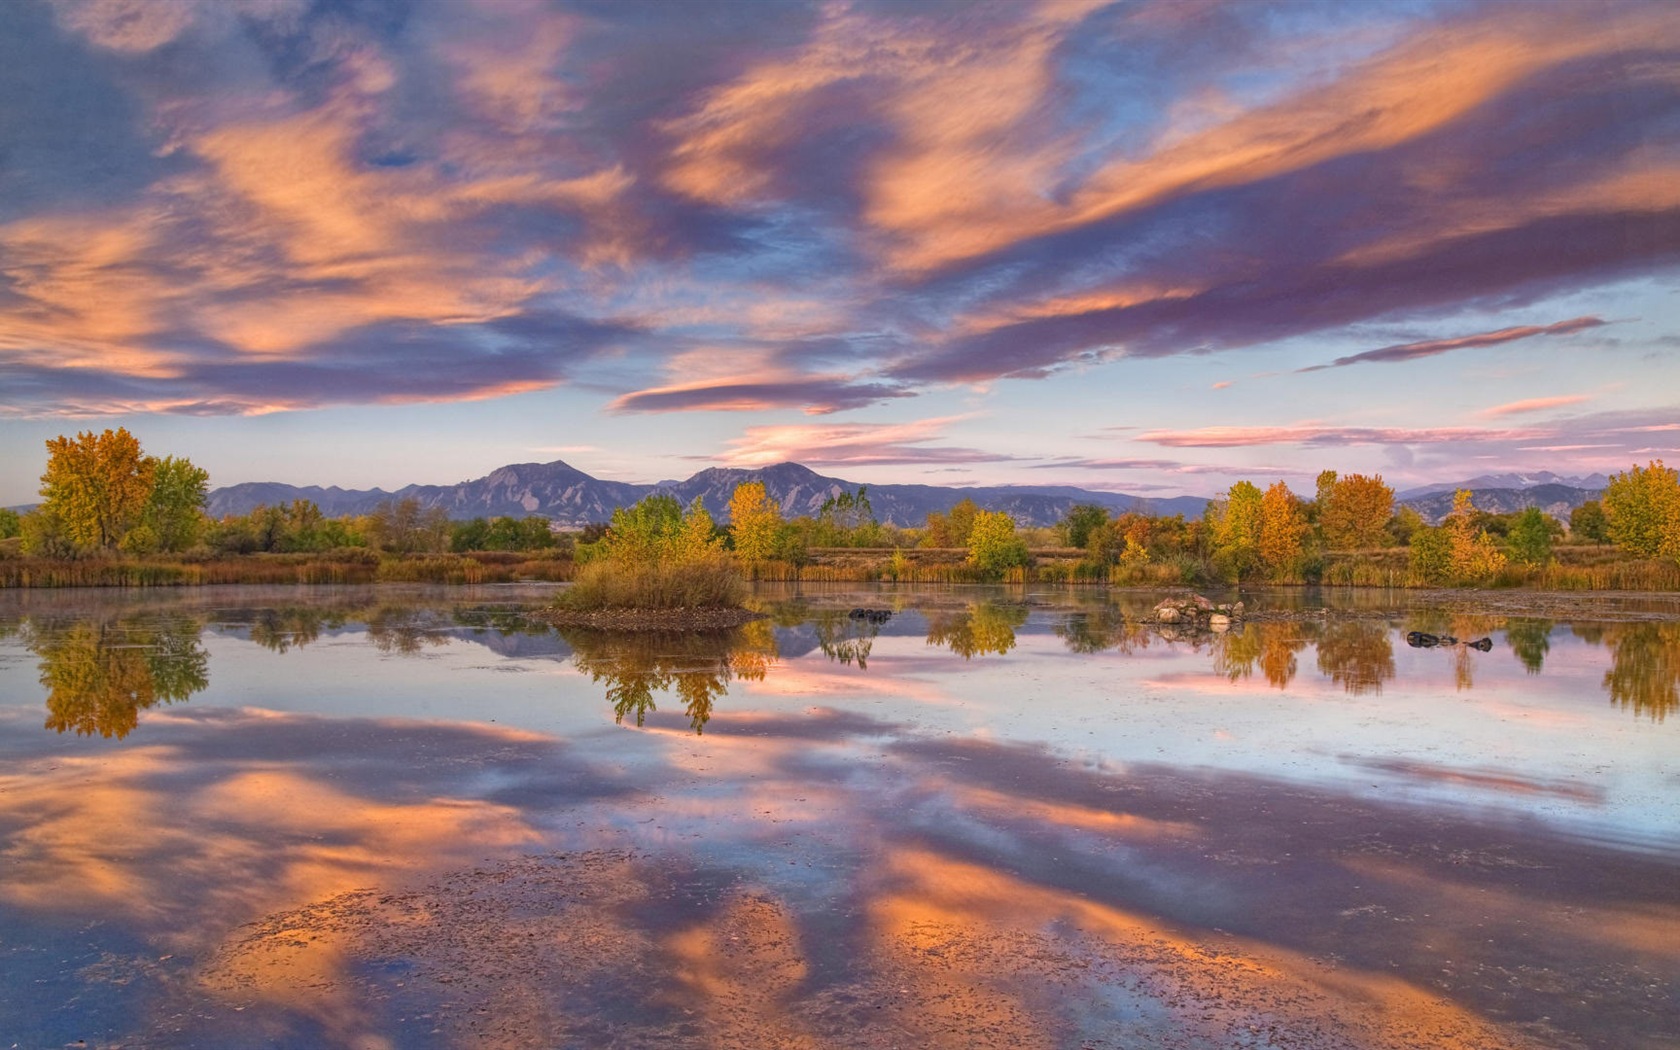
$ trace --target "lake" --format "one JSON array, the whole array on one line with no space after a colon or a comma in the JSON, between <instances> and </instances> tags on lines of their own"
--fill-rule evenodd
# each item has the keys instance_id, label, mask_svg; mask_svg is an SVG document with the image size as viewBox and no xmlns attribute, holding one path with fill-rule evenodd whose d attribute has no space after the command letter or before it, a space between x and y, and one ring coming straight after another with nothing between
<instances>
[{"instance_id":1,"label":"lake","mask_svg":"<svg viewBox=\"0 0 1680 1050\"><path fill-rule=\"evenodd\" d=\"M759 587L768 618L726 635L616 635L547 627L523 615L554 593L546 584L470 588L338 587L0 592L0 1047L414 1047L1674 1047L1680 1020L1680 598L1245 591L1254 619L1222 634L1180 635L1141 622L1160 595L1057 587ZM1491 645L1411 646L1410 631ZM880 623L849 615L859 606L892 613Z\"/></svg>"}]
</instances>

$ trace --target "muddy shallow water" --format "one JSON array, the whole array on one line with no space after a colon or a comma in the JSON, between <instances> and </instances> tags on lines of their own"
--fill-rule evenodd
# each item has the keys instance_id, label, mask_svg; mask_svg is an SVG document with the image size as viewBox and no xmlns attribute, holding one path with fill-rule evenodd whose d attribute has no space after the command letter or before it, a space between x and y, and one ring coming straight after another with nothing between
<instances>
[{"instance_id":1,"label":"muddy shallow water","mask_svg":"<svg viewBox=\"0 0 1680 1050\"><path fill-rule=\"evenodd\" d=\"M0 595L0 1046L265 1047L1669 1047L1680 1022L1680 603L1671 597L1244 593L1248 607L1277 615L1216 635L1166 636L1140 622L1158 594L1028 588L805 589L761 589L767 619L726 634L621 635L544 626L522 616L549 588L207 588L175 593L29 592ZM1409 647L1411 630L1491 640L1491 650ZM847 614L861 605L893 612L879 625Z\"/></svg>"}]
</instances>

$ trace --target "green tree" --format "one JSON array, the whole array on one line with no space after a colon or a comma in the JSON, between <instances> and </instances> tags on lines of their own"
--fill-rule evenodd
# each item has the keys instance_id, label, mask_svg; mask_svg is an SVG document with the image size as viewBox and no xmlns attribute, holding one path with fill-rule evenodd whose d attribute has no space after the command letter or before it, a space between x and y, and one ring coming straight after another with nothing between
<instances>
[{"instance_id":1,"label":"green tree","mask_svg":"<svg viewBox=\"0 0 1680 1050\"><path fill-rule=\"evenodd\" d=\"M1543 567L1552 561L1552 519L1538 508L1530 506L1518 514L1506 537L1511 558L1519 563L1533 567Z\"/></svg>"},{"instance_id":2,"label":"green tree","mask_svg":"<svg viewBox=\"0 0 1680 1050\"><path fill-rule=\"evenodd\" d=\"M1008 569L1028 564L1029 556L1025 542L1016 534L1016 523L1008 513L981 510L976 513L968 538L968 552L967 563L989 576L1001 577Z\"/></svg>"},{"instance_id":3,"label":"green tree","mask_svg":"<svg viewBox=\"0 0 1680 1050\"><path fill-rule=\"evenodd\" d=\"M79 549L114 550L144 514L151 494L156 461L143 455L138 441L125 428L98 434L83 432L72 438L62 436L45 442L49 455L46 472L41 476L43 506L62 526L64 534Z\"/></svg>"},{"instance_id":4,"label":"green tree","mask_svg":"<svg viewBox=\"0 0 1680 1050\"><path fill-rule=\"evenodd\" d=\"M1059 536L1065 546L1079 548L1086 548L1093 532L1102 528L1109 520L1109 514L1106 508L1096 504L1083 503L1073 505L1064 519L1056 526Z\"/></svg>"},{"instance_id":5,"label":"green tree","mask_svg":"<svg viewBox=\"0 0 1680 1050\"><path fill-rule=\"evenodd\" d=\"M1645 557L1668 556L1680 558L1680 479L1675 471L1657 460L1645 467L1631 466L1628 472L1611 475L1601 499L1610 540L1627 551Z\"/></svg>"},{"instance_id":6,"label":"green tree","mask_svg":"<svg viewBox=\"0 0 1680 1050\"><path fill-rule=\"evenodd\" d=\"M1215 562L1224 576L1232 580L1242 580L1261 562L1260 546L1264 499L1260 489L1251 482L1241 481L1231 486L1223 509L1219 511L1213 521Z\"/></svg>"},{"instance_id":7,"label":"green tree","mask_svg":"<svg viewBox=\"0 0 1680 1050\"><path fill-rule=\"evenodd\" d=\"M1409 547L1409 566L1412 577L1418 582L1428 584L1440 584L1447 581L1452 571L1452 545L1450 536L1444 528L1425 526L1412 531Z\"/></svg>"},{"instance_id":8,"label":"green tree","mask_svg":"<svg viewBox=\"0 0 1680 1050\"><path fill-rule=\"evenodd\" d=\"M154 462L151 490L142 519L155 540L156 549L172 552L186 550L197 542L203 526L203 511L207 501L209 474L185 458L168 456Z\"/></svg>"},{"instance_id":9,"label":"green tree","mask_svg":"<svg viewBox=\"0 0 1680 1050\"><path fill-rule=\"evenodd\" d=\"M0 540L13 538L21 536L21 518L17 512L6 508L0 508Z\"/></svg>"},{"instance_id":10,"label":"green tree","mask_svg":"<svg viewBox=\"0 0 1680 1050\"><path fill-rule=\"evenodd\" d=\"M1608 524L1602 504L1596 500L1590 500L1580 505L1571 512L1569 524L1570 539L1579 543L1601 544L1609 542Z\"/></svg>"}]
</instances>

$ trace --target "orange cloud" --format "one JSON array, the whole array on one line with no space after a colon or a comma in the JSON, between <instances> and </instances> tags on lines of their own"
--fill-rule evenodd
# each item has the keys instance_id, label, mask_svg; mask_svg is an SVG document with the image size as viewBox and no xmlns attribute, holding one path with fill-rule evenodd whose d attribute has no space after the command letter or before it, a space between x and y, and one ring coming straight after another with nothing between
<instances>
[{"instance_id":1,"label":"orange cloud","mask_svg":"<svg viewBox=\"0 0 1680 1050\"><path fill-rule=\"evenodd\" d=\"M1563 395L1557 396L1521 400L1487 408L1477 414L1483 417L1490 418L1518 414L1524 414L1538 412L1560 407L1583 403L1593 399L1588 395Z\"/></svg>"}]
</instances>

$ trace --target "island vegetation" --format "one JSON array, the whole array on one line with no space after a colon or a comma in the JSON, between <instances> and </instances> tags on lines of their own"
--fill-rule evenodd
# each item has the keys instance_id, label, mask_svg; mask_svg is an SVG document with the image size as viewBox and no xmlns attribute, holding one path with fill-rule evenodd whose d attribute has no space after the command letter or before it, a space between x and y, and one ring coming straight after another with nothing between
<instances>
[{"instance_id":1,"label":"island vegetation","mask_svg":"<svg viewBox=\"0 0 1680 1050\"><path fill-rule=\"evenodd\" d=\"M931 583L1006 581L1158 586L1245 584L1680 590L1680 478L1659 460L1613 475L1599 500L1582 504L1563 521L1533 507L1499 515L1476 508L1470 492L1459 491L1445 520L1432 524L1396 500L1382 477L1323 471L1311 495L1294 493L1286 483L1237 482L1200 517L1158 516L1079 503L1055 526L1022 528L1009 515L962 500L913 529L880 523L865 488L835 492L815 515L787 516L758 481L737 486L722 525L697 502L685 508L668 495L654 495L578 532L561 532L540 516L456 520L413 499L389 499L369 514L329 517L307 499L214 519L206 513L208 474L183 457L148 455L125 429L49 440L40 504L24 513L0 510L0 586L141 585L252 582L283 583L573 581L560 612L600 620L626 608L737 610L750 580Z\"/></svg>"}]
</instances>

